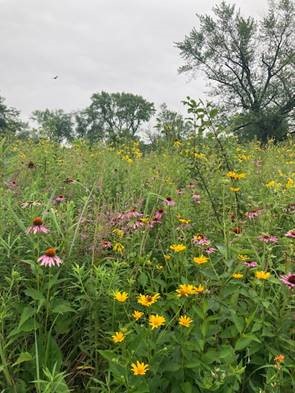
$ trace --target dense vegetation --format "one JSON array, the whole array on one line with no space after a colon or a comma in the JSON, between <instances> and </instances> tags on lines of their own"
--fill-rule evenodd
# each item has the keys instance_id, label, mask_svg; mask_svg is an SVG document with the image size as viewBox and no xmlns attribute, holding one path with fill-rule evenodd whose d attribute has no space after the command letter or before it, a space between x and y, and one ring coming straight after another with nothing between
<instances>
[{"instance_id":1,"label":"dense vegetation","mask_svg":"<svg viewBox=\"0 0 295 393\"><path fill-rule=\"evenodd\" d=\"M269 144L262 149L258 144L239 145L234 138L224 139L207 136L161 146L149 153L143 153L138 142L116 148L88 145L81 140L68 149L50 141L9 143L3 139L1 144L0 271L1 310L0 315L0 386L3 392L119 392L166 392L173 393L202 392L265 392L290 393L294 391L294 321L291 313L294 302L294 269L295 169L294 142L290 141L280 145Z\"/></svg>"}]
</instances>

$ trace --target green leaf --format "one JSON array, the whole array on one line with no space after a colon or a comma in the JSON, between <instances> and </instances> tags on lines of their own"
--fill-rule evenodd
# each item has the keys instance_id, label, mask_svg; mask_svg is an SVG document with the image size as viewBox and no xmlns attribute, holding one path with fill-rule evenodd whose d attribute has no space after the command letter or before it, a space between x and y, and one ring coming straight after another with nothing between
<instances>
[{"instance_id":1,"label":"green leaf","mask_svg":"<svg viewBox=\"0 0 295 393\"><path fill-rule=\"evenodd\" d=\"M253 341L260 343L260 340L254 335L245 335L241 337L237 340L237 341L235 345L235 350L237 351L242 350L248 346Z\"/></svg>"},{"instance_id":2,"label":"green leaf","mask_svg":"<svg viewBox=\"0 0 295 393\"><path fill-rule=\"evenodd\" d=\"M184 393L193 393L192 386L190 382L185 382L181 384L180 385L181 391Z\"/></svg>"},{"instance_id":3,"label":"green leaf","mask_svg":"<svg viewBox=\"0 0 295 393\"><path fill-rule=\"evenodd\" d=\"M21 352L19 356L16 361L13 365L12 367L13 367L19 364L30 361L33 359L31 354L28 352Z\"/></svg>"},{"instance_id":4,"label":"green leaf","mask_svg":"<svg viewBox=\"0 0 295 393\"><path fill-rule=\"evenodd\" d=\"M70 303L64 300L59 299L55 299L52 306L52 313L63 313L74 312L76 311L72 308Z\"/></svg>"}]
</instances>

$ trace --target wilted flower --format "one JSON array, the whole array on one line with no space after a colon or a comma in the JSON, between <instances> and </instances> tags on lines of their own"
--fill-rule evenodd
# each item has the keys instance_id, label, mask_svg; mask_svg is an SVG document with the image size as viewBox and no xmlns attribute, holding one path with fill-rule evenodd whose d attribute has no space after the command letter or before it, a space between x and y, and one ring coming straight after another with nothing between
<instances>
[{"instance_id":1,"label":"wilted flower","mask_svg":"<svg viewBox=\"0 0 295 393\"><path fill-rule=\"evenodd\" d=\"M294 288L295 286L295 274L293 273L288 273L288 274L281 276L280 279L282 282L290 288Z\"/></svg>"},{"instance_id":2,"label":"wilted flower","mask_svg":"<svg viewBox=\"0 0 295 393\"><path fill-rule=\"evenodd\" d=\"M101 244L102 249L107 250L112 249L112 245L111 241L110 241L103 239L100 244Z\"/></svg>"},{"instance_id":3,"label":"wilted flower","mask_svg":"<svg viewBox=\"0 0 295 393\"><path fill-rule=\"evenodd\" d=\"M289 230L285 235L286 237L291 238L295 238L295 229L291 229L293 230Z\"/></svg>"},{"instance_id":4,"label":"wilted flower","mask_svg":"<svg viewBox=\"0 0 295 393\"><path fill-rule=\"evenodd\" d=\"M156 328L158 328L164 325L165 325L166 321L165 317L161 316L157 314L155 315L150 315L149 318L149 325L151 326L152 330Z\"/></svg>"},{"instance_id":5,"label":"wilted flower","mask_svg":"<svg viewBox=\"0 0 295 393\"><path fill-rule=\"evenodd\" d=\"M195 192L192 196L192 201L196 204L200 204L201 200L201 198L200 194L196 193Z\"/></svg>"},{"instance_id":6,"label":"wilted flower","mask_svg":"<svg viewBox=\"0 0 295 393\"><path fill-rule=\"evenodd\" d=\"M193 321L189 316L183 315L184 316L180 316L178 320L179 325L185 327L190 327L190 325L191 325Z\"/></svg>"},{"instance_id":7,"label":"wilted flower","mask_svg":"<svg viewBox=\"0 0 295 393\"><path fill-rule=\"evenodd\" d=\"M56 249L54 248L48 248L45 252L40 258L39 256L38 262L40 262L41 266L50 266L48 267L54 266L58 266L62 264L62 260L56 255Z\"/></svg>"},{"instance_id":8,"label":"wilted flower","mask_svg":"<svg viewBox=\"0 0 295 393\"><path fill-rule=\"evenodd\" d=\"M122 331L118 331L117 333L116 331L114 335L112 335L112 339L114 343L120 343L124 341L125 340L125 336L123 332Z\"/></svg>"},{"instance_id":9,"label":"wilted flower","mask_svg":"<svg viewBox=\"0 0 295 393\"><path fill-rule=\"evenodd\" d=\"M136 363L132 363L131 366L131 371L132 371L134 375L139 376L145 375L146 373L149 369L149 365L142 362L137 361Z\"/></svg>"},{"instance_id":10,"label":"wilted flower","mask_svg":"<svg viewBox=\"0 0 295 393\"><path fill-rule=\"evenodd\" d=\"M32 223L33 225L28 228L27 231L28 234L47 233L49 232L48 228L47 228L43 225L43 221L41 217L37 217L35 218L34 218Z\"/></svg>"},{"instance_id":11,"label":"wilted flower","mask_svg":"<svg viewBox=\"0 0 295 393\"><path fill-rule=\"evenodd\" d=\"M29 161L27 165L28 169L32 169L36 168L36 166L34 162L33 161Z\"/></svg>"}]
</instances>

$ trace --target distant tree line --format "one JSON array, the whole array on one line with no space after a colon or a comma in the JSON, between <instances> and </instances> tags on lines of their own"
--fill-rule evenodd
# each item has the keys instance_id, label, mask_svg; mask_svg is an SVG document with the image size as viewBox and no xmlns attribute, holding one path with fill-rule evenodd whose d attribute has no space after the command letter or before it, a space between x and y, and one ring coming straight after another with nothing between
<instances>
[{"instance_id":1,"label":"distant tree line","mask_svg":"<svg viewBox=\"0 0 295 393\"><path fill-rule=\"evenodd\" d=\"M213 15L198 15L199 26L191 31L182 41L176 44L185 63L179 71L194 73L202 71L212 85L212 95L218 99L215 103L219 109L220 114L219 118L227 132L235 133L242 140L255 138L264 143L271 138L279 142L293 132L295 96L294 81L295 43L294 0L272 0L266 17L259 21L251 17L246 18L241 15L239 10L224 1L213 9ZM156 112L154 104L140 96L125 92L111 93L103 91L92 95L90 105L84 109L75 113L65 113L62 109L33 111L32 118L36 125L33 129L20 120L18 111L5 105L4 99L0 97L0 136L6 133L20 137L47 138L60 142L70 142L79 137L93 143L101 141L115 144L128 139L137 138L144 123L148 122ZM163 103L156 115L154 131L149 133L150 140L174 140L184 138L197 127L193 118L186 119L180 114L168 109L167 105Z\"/></svg>"}]
</instances>

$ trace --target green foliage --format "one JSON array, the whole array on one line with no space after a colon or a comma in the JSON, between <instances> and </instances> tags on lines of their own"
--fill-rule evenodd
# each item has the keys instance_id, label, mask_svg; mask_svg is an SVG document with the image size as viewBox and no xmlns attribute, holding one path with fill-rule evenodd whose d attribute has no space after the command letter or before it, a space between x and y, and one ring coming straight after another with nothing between
<instances>
[{"instance_id":1,"label":"green foliage","mask_svg":"<svg viewBox=\"0 0 295 393\"><path fill-rule=\"evenodd\" d=\"M282 144L267 143L263 148L256 143L239 145L234 137L222 138L223 129L216 125L219 113L213 105L199 103L187 97L186 104L197 135L143 155L138 144L125 144L118 148L96 145L89 147L85 141L75 141L70 149L47 140L10 143L6 139L1 146L0 227L0 390L6 393L85 392L120 393L124 392L177 393L195 392L240 393L291 393L294 389L294 330L293 326L294 292L280 281L281 276L292 272L295 254L294 239L284 236L294 225L294 144L291 140ZM48 247L57 247L57 253L64 262L59 266L41 266L38 259ZM26 231L36 216L41 216L50 233L30 234ZM197 286L199 292L183 297L178 297L176 291L183 283ZM195 244L194 238L198 233L206 236L216 250L213 254L206 255L207 245ZM160 293L160 298L147 308L137 302L139 294L152 295ZM134 375L130 365L138 361L148 364L149 368L145 375ZM148 316L156 314L165 317L165 324L160 328L151 329ZM264 243L257 238L266 233L278 236L277 243ZM124 291L129 295L124 303L114 300L114 291ZM178 324L181 315L188 315L193 320L188 328ZM124 340L114 344L112 336L121 330ZM256 278L257 270L271 274L266 280ZM258 208L258 217L249 220L245 214ZM171 244L184 244L183 251L176 252L171 249ZM201 265L193 261L202 254L209 259ZM164 209L164 215L158 222L153 219L159 209ZM132 315L135 309L144 314L137 322ZM244 265L244 261L255 261L258 267L250 268ZM57 203L54 196L65 195L64 202ZM168 195L175 203L174 207L166 204Z\"/></svg>"},{"instance_id":2,"label":"green foliage","mask_svg":"<svg viewBox=\"0 0 295 393\"><path fill-rule=\"evenodd\" d=\"M4 97L3 99L0 95L0 137L3 137L5 135L12 135L21 134L26 131L26 127L27 125L19 119L19 111L13 108L7 107L4 102Z\"/></svg>"},{"instance_id":3,"label":"green foliage","mask_svg":"<svg viewBox=\"0 0 295 393\"><path fill-rule=\"evenodd\" d=\"M38 136L42 138L47 138L53 141L59 142L70 141L74 138L74 126L71 114L67 114L61 109L57 110L53 110L45 109L44 111L38 110L34 111L32 115L32 119L38 123L39 127L37 131Z\"/></svg>"},{"instance_id":4,"label":"green foliage","mask_svg":"<svg viewBox=\"0 0 295 393\"><path fill-rule=\"evenodd\" d=\"M146 101L143 97L129 93L109 93L102 91L103 92L93 94L91 98L91 105L81 112L76 117L77 125L77 132L78 136L85 138L93 142L101 140L105 140L114 143L133 138L138 131L142 123L148 121L154 112L154 104Z\"/></svg>"},{"instance_id":5,"label":"green foliage","mask_svg":"<svg viewBox=\"0 0 295 393\"><path fill-rule=\"evenodd\" d=\"M184 41L177 44L186 63L179 71L184 72L190 72L203 71L214 86L213 94L220 98L226 112L241 110L247 122L238 125L239 133L244 134L244 127L247 127L246 136L254 135L263 142L269 138L275 138L279 140L287 135L285 123L289 118L294 116L294 94L292 87L294 80L294 3L290 0L278 0L271 3L268 14L261 21L257 21L250 17L245 19L235 7L224 2L213 8L214 16L204 15L199 16L199 29L194 28ZM265 127L275 118L275 124L269 130Z\"/></svg>"}]
</instances>

